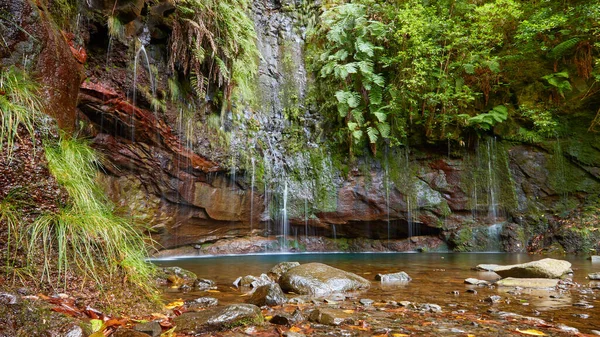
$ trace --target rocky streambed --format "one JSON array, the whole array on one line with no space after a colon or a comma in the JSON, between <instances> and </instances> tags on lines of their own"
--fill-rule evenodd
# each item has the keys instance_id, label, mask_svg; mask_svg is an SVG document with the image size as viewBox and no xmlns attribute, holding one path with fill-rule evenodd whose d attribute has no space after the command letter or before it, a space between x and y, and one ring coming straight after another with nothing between
<instances>
[{"instance_id":1,"label":"rocky streambed","mask_svg":"<svg viewBox=\"0 0 600 337\"><path fill-rule=\"evenodd\" d=\"M589 261L575 258L572 266L569 261L544 260L528 263L535 258L524 255L486 254L338 254L332 255L237 256L213 259L161 261L161 265L180 264L190 267L202 277L212 273L214 281L209 288L194 288L194 281L181 279L167 285L165 296L178 305L173 313L180 314L174 321L182 333L219 336L259 335L264 336L408 336L469 335L482 336L541 335L555 336L600 334L600 284L588 279L588 273L600 268ZM504 262L500 272L509 276L505 278L478 265L484 262ZM221 318L234 319L217 326L213 323ZM199 323L198 316L204 317L203 323ZM246 275L247 270L254 270L253 274Z\"/></svg>"}]
</instances>

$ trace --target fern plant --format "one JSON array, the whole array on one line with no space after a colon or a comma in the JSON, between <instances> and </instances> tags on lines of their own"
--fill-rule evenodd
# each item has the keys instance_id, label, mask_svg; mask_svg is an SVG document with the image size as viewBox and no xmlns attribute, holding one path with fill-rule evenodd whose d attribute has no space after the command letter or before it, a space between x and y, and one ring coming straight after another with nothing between
<instances>
[{"instance_id":1,"label":"fern plant","mask_svg":"<svg viewBox=\"0 0 600 337\"><path fill-rule=\"evenodd\" d=\"M180 69L183 73L191 75L193 87L201 103L205 100L210 85L214 85L223 94L222 112L232 110L232 99L251 100L253 96L254 81L257 71L258 51L256 45L256 35L253 22L248 15L249 4L247 0L176 0L177 18L174 22L170 45L170 65L172 70Z\"/></svg>"}]
</instances>

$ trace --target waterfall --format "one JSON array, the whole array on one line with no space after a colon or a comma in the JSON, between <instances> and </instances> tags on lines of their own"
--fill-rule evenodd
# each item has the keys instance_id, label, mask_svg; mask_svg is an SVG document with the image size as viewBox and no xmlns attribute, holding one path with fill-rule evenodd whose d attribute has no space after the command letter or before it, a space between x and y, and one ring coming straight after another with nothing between
<instances>
[{"instance_id":1,"label":"waterfall","mask_svg":"<svg viewBox=\"0 0 600 337\"><path fill-rule=\"evenodd\" d=\"M252 170L251 173L252 174L251 179L250 200L250 234L252 237L253 231L253 221L254 201L254 196L255 176L255 159L253 156L251 159Z\"/></svg>"},{"instance_id":2,"label":"waterfall","mask_svg":"<svg viewBox=\"0 0 600 337\"><path fill-rule=\"evenodd\" d=\"M286 181L284 185L283 198L283 206L281 210L282 214L281 219L281 224L283 237L282 239L281 250L283 251L287 251L288 249L287 238L289 234L289 223L287 213L288 186L287 182Z\"/></svg>"},{"instance_id":3,"label":"waterfall","mask_svg":"<svg viewBox=\"0 0 600 337\"><path fill-rule=\"evenodd\" d=\"M496 141L495 137L487 139L487 149L488 159L487 163L488 175L488 208L489 206L488 215L490 222L495 222L498 216L498 205L497 200L498 190L496 174L497 163L496 160Z\"/></svg>"}]
</instances>

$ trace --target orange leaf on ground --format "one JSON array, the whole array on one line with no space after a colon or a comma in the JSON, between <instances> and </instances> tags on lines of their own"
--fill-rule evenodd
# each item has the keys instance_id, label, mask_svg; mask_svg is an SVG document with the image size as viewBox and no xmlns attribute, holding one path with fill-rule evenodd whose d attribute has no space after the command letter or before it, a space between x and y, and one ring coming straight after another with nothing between
<instances>
[{"instance_id":1,"label":"orange leaf on ground","mask_svg":"<svg viewBox=\"0 0 600 337\"><path fill-rule=\"evenodd\" d=\"M540 331L533 329L521 330L517 328L516 331L522 334L536 336L546 336L546 334L541 331Z\"/></svg>"}]
</instances>

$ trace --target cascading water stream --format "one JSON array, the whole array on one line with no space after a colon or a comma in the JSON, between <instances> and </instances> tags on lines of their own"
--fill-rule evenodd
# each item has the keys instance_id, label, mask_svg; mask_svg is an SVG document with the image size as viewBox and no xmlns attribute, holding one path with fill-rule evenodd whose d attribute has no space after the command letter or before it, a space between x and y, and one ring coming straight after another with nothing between
<instances>
[{"instance_id":1,"label":"cascading water stream","mask_svg":"<svg viewBox=\"0 0 600 337\"><path fill-rule=\"evenodd\" d=\"M250 234L252 237L253 231L253 221L254 201L254 195L255 175L255 158L253 157L251 158L252 172L251 180L250 199Z\"/></svg>"},{"instance_id":2,"label":"cascading water stream","mask_svg":"<svg viewBox=\"0 0 600 337\"><path fill-rule=\"evenodd\" d=\"M487 165L488 171L488 203L489 205L488 216L491 222L495 222L498 216L497 205L497 191L495 171L496 167L496 149L495 138L489 138L487 142L487 147L488 161Z\"/></svg>"},{"instance_id":3,"label":"cascading water stream","mask_svg":"<svg viewBox=\"0 0 600 337\"><path fill-rule=\"evenodd\" d=\"M287 213L287 206L288 190L288 186L286 181L284 185L283 200L283 206L281 210L282 214L281 222L283 236L281 245L282 249L282 251L287 251L288 249L287 238L289 234L289 223Z\"/></svg>"}]
</instances>

